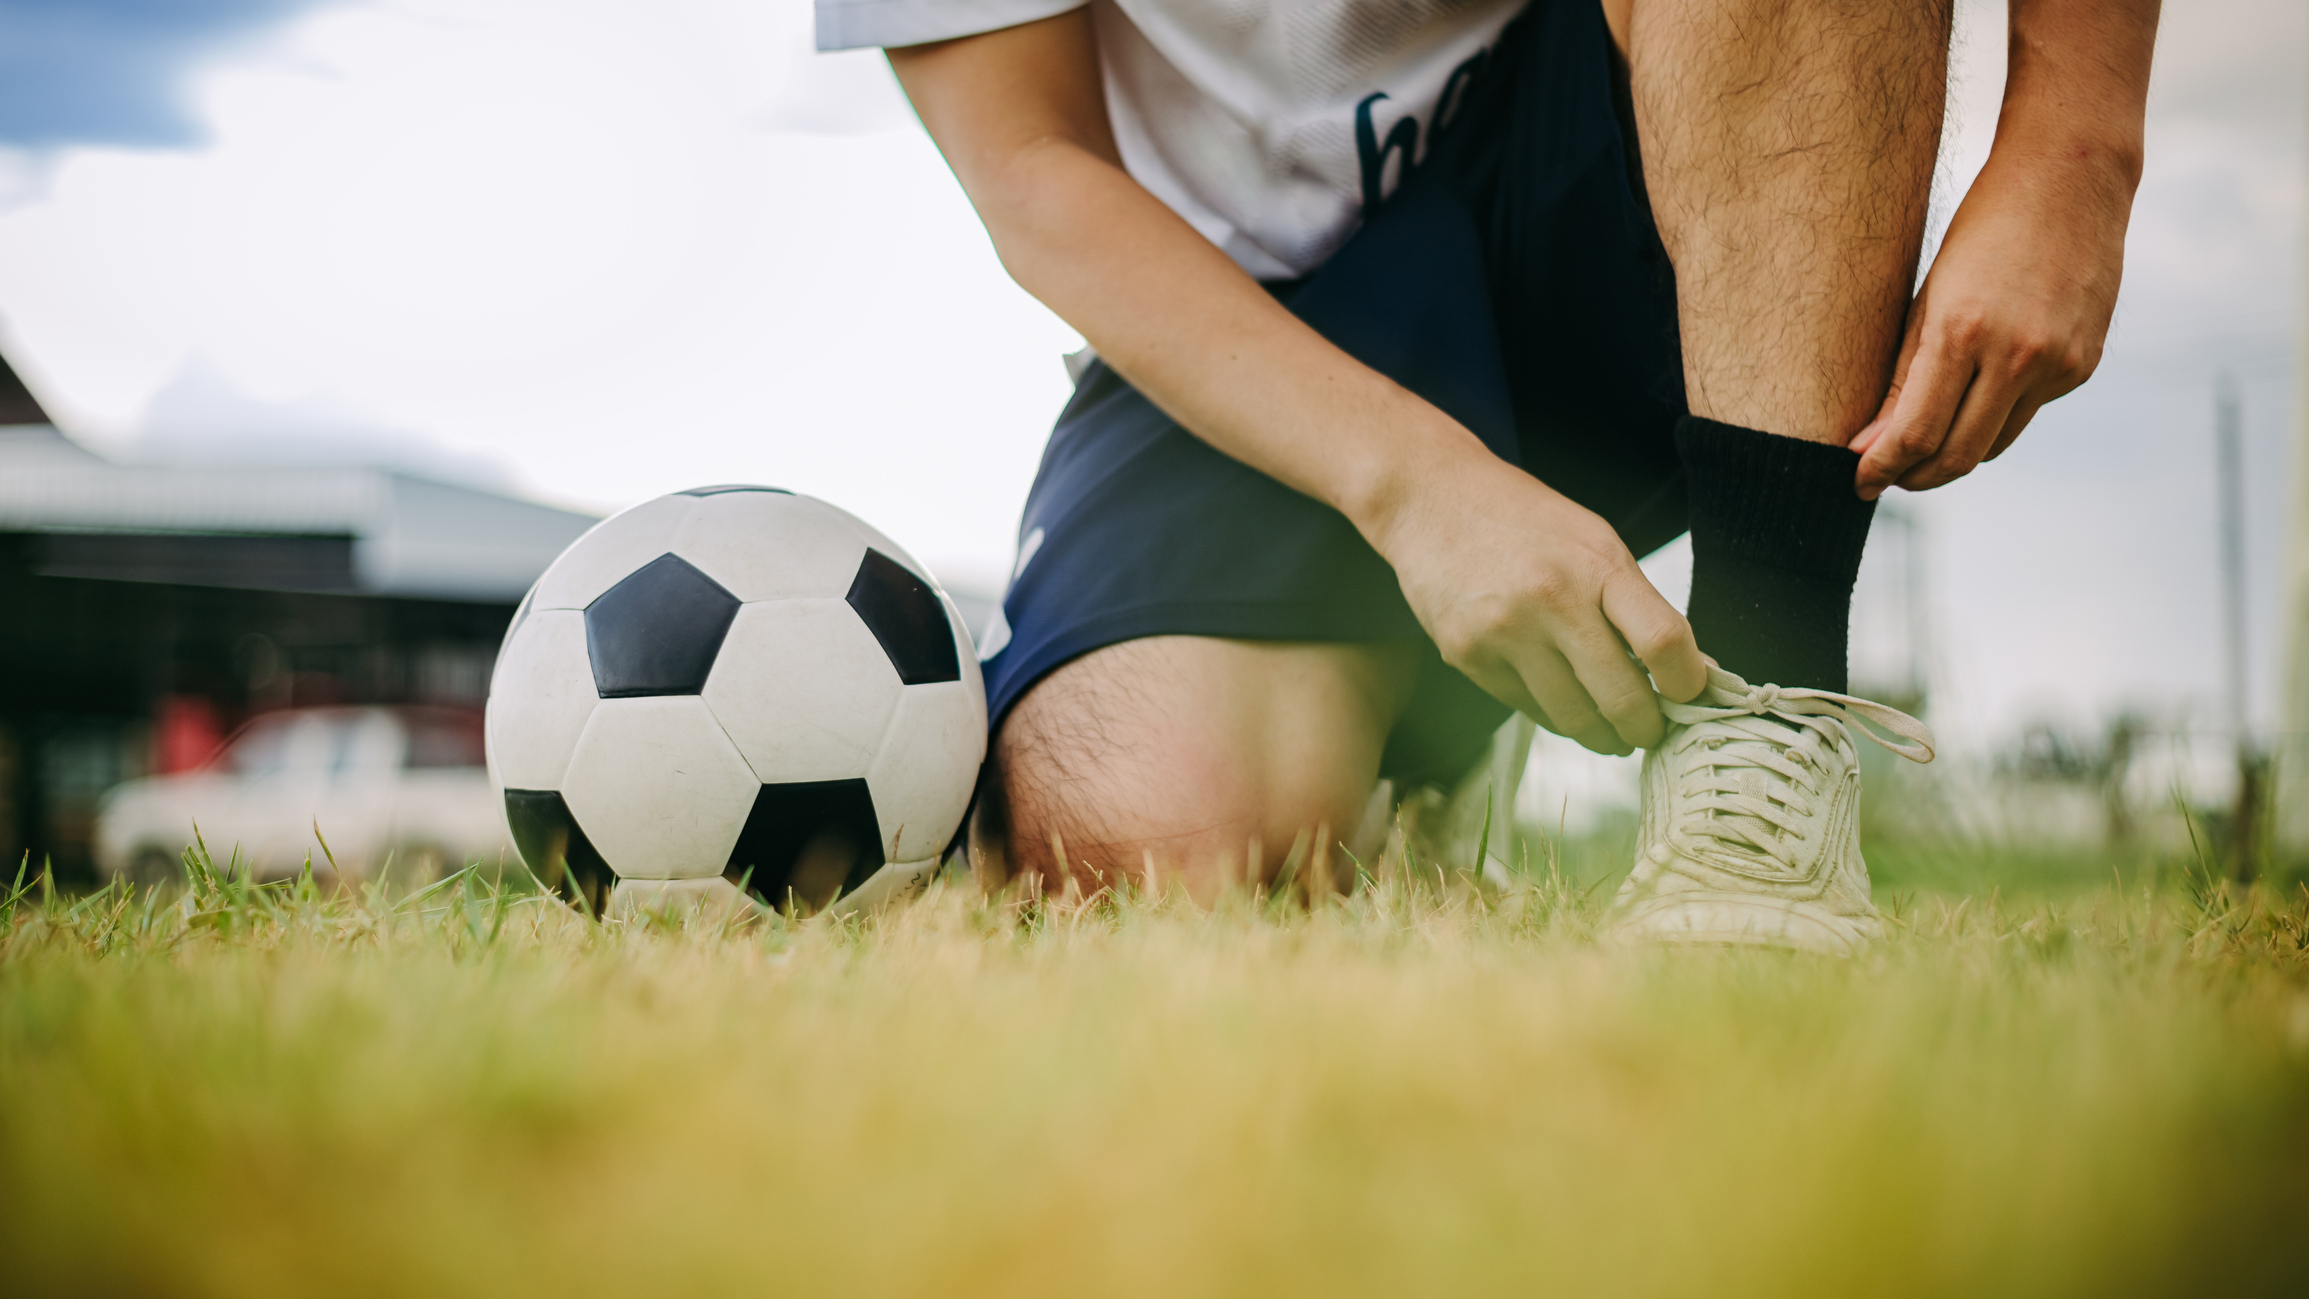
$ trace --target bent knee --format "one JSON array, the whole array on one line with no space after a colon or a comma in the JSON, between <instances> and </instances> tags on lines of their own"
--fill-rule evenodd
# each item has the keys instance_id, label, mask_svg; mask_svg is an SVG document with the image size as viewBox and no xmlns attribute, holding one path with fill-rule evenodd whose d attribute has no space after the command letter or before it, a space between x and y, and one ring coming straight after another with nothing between
<instances>
[{"instance_id":1,"label":"bent knee","mask_svg":"<svg viewBox=\"0 0 2309 1299\"><path fill-rule=\"evenodd\" d=\"M1154 770L1151 764L1053 772L1032 756L1006 751L998 766L1004 800L1006 855L1012 873L1040 874L1048 887L1062 887L1070 878L1082 887L1180 882L1201 898L1229 885L1270 878L1291 855L1349 834L1372 785L1369 780L1342 780L1322 789L1301 778L1285 784L1256 762L1182 764L1177 770ZM1161 750L1149 749L1144 756L1159 758Z\"/></svg>"},{"instance_id":2,"label":"bent knee","mask_svg":"<svg viewBox=\"0 0 2309 1299\"><path fill-rule=\"evenodd\" d=\"M1391 662L1373 666L1361 646L1257 647L1191 638L1164 638L1111 647L1059 670L1019 702L995 741L996 790L1010 870L1042 873L1047 884L1109 884L1154 873L1181 880L1197 893L1273 874L1292 853L1350 833L1371 791L1384 734L1400 704Z\"/></svg>"},{"instance_id":3,"label":"bent knee","mask_svg":"<svg viewBox=\"0 0 2309 1299\"><path fill-rule=\"evenodd\" d=\"M1008 852L1013 868L1060 876L1082 874L1103 885L1157 874L1164 877L1256 879L1278 864L1298 838L1326 835L1349 819L1342 809L1359 801L1369 782L1359 792L1344 784L1336 791L1274 790L1271 773L1246 760L1229 769L1205 762L1197 779L1183 778L1179 771L1109 768L1063 772L1058 781L1033 758L1009 754L1000 767L1006 805Z\"/></svg>"}]
</instances>

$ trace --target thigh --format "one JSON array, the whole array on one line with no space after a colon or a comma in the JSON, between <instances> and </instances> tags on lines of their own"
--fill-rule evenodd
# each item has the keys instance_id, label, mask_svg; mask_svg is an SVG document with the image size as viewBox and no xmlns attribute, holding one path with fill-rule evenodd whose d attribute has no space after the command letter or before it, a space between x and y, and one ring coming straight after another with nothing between
<instances>
[{"instance_id":1,"label":"thigh","mask_svg":"<svg viewBox=\"0 0 2309 1299\"><path fill-rule=\"evenodd\" d=\"M1387 735L1411 691L1418 661L1415 645L1264 642L1193 636L1157 636L1125 641L1081 656L1047 675L1018 701L995 738L995 788L1011 870L1041 872L1053 886L1088 869L1090 883L1140 877L1149 867L1205 897L1225 883L1278 868L1299 836L1342 838L1351 833L1374 784Z\"/></svg>"}]
</instances>

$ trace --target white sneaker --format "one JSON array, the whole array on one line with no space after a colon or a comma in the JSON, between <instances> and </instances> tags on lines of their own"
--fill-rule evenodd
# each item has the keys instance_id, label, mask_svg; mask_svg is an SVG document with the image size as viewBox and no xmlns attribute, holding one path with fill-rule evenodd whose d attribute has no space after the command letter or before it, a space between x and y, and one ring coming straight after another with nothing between
<instances>
[{"instance_id":1,"label":"white sneaker","mask_svg":"<svg viewBox=\"0 0 2309 1299\"><path fill-rule=\"evenodd\" d=\"M1860 776L1857 751L1846 723L1889 750L1919 763L1932 760L1934 739L1923 723L1882 704L1820 690L1750 685L1734 674L1711 666L1708 688L1690 704L1663 703L1670 729L1644 760L1636 864L1613 902L1607 932L1615 939L1675 943L1755 944L1843 954L1874 938L1881 930L1859 841Z\"/></svg>"}]
</instances>

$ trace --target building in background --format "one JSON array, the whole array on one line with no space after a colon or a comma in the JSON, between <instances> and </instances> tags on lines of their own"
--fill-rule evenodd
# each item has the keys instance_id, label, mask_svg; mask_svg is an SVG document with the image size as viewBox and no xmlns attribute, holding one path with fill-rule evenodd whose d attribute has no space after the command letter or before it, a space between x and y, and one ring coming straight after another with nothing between
<instances>
[{"instance_id":1,"label":"building in background","mask_svg":"<svg viewBox=\"0 0 2309 1299\"><path fill-rule=\"evenodd\" d=\"M595 521L590 516L383 469L141 466L106 461L59 432L4 358L0 358L0 863L52 861L60 879L86 876L91 825L101 793L126 777L197 767L241 721L271 709L331 703L435 703L477 708L484 699L494 655L517 600L560 550Z\"/></svg>"}]
</instances>

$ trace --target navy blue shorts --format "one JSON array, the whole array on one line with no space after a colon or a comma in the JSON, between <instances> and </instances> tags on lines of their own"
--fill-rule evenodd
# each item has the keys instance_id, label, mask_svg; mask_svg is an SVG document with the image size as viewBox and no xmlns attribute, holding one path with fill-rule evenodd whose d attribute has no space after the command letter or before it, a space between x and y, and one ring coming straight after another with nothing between
<instances>
[{"instance_id":1,"label":"navy blue shorts","mask_svg":"<svg viewBox=\"0 0 2309 1299\"><path fill-rule=\"evenodd\" d=\"M1305 279L1268 286L1294 313L1343 349L1459 420L1497 454L1606 518L1639 556L1685 531L1685 499L1672 428L1685 409L1672 275L1645 201L1598 0L1537 0L1502 36L1453 106L1420 164L1332 257ZM1339 513L1226 456L1187 432L1110 369L1094 362L1058 420L1022 516L1020 564L1002 604L1010 636L984 664L994 726L1038 679L1071 659L1113 643L1163 633L1287 641L1415 641L1424 652L1415 695L1385 746L1381 773L1404 782L1447 782L1469 767L1509 711L1443 662L1406 603L1392 569Z\"/></svg>"}]
</instances>

